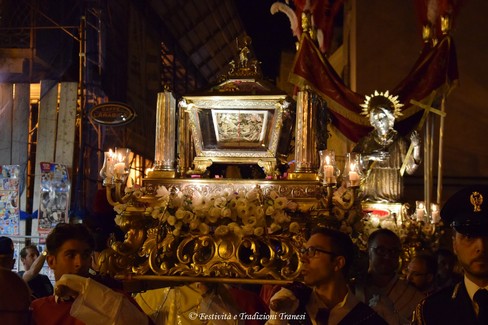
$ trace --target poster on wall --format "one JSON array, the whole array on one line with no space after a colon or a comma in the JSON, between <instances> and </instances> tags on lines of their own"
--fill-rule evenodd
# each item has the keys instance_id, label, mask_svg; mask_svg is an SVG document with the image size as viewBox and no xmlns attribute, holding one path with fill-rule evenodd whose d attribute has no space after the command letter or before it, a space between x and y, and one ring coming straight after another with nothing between
<instances>
[{"instance_id":1,"label":"poster on wall","mask_svg":"<svg viewBox=\"0 0 488 325\"><path fill-rule=\"evenodd\" d=\"M20 176L20 165L0 165L0 235L19 235L20 211L19 204Z\"/></svg>"},{"instance_id":2,"label":"poster on wall","mask_svg":"<svg viewBox=\"0 0 488 325\"><path fill-rule=\"evenodd\" d=\"M70 196L70 185L67 166L55 163L43 162L41 165L41 178L40 205L38 211L38 216L39 220L38 225L38 230L39 234L47 233L59 223L67 223L68 219Z\"/></svg>"}]
</instances>

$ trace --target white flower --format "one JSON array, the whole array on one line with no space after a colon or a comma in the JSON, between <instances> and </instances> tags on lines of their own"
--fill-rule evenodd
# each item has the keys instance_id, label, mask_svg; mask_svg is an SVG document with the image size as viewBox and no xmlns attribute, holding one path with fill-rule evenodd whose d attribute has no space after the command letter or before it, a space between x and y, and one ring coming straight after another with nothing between
<instances>
[{"instance_id":1,"label":"white flower","mask_svg":"<svg viewBox=\"0 0 488 325\"><path fill-rule=\"evenodd\" d=\"M214 207L220 208L224 208L226 206L227 202L226 198L222 197L218 197L214 202Z\"/></svg>"},{"instance_id":2,"label":"white flower","mask_svg":"<svg viewBox=\"0 0 488 325\"><path fill-rule=\"evenodd\" d=\"M175 208L181 208L184 202L183 198L181 194L182 193L178 193L178 194L172 196L171 199L171 206Z\"/></svg>"},{"instance_id":3,"label":"white flower","mask_svg":"<svg viewBox=\"0 0 488 325\"><path fill-rule=\"evenodd\" d=\"M167 223L172 226L174 226L176 223L176 217L172 215L169 215L167 218Z\"/></svg>"},{"instance_id":4,"label":"white flower","mask_svg":"<svg viewBox=\"0 0 488 325\"><path fill-rule=\"evenodd\" d=\"M116 215L116 217L114 219L115 224L120 227L122 226L122 216L120 215Z\"/></svg>"},{"instance_id":5,"label":"white flower","mask_svg":"<svg viewBox=\"0 0 488 325\"><path fill-rule=\"evenodd\" d=\"M189 224L189 228L192 230L194 230L198 229L199 225L200 225L200 221L197 219L192 220Z\"/></svg>"},{"instance_id":6,"label":"white flower","mask_svg":"<svg viewBox=\"0 0 488 325\"><path fill-rule=\"evenodd\" d=\"M281 210L285 208L287 204L288 199L284 197L278 197L274 202L274 207L275 209L279 209Z\"/></svg>"},{"instance_id":7,"label":"white flower","mask_svg":"<svg viewBox=\"0 0 488 325\"><path fill-rule=\"evenodd\" d=\"M246 194L245 198L250 201L254 201L258 199L259 197L259 192L256 190L254 189L250 191Z\"/></svg>"},{"instance_id":8,"label":"white flower","mask_svg":"<svg viewBox=\"0 0 488 325\"><path fill-rule=\"evenodd\" d=\"M276 223L280 224L287 223L291 221L291 217L287 215L284 211L280 210L281 211L278 211L274 214L273 219L274 219Z\"/></svg>"},{"instance_id":9,"label":"white flower","mask_svg":"<svg viewBox=\"0 0 488 325\"><path fill-rule=\"evenodd\" d=\"M237 198L236 204L236 208L239 209L245 209L247 208L247 204L248 204L245 198L239 198L238 200Z\"/></svg>"},{"instance_id":10,"label":"white flower","mask_svg":"<svg viewBox=\"0 0 488 325\"><path fill-rule=\"evenodd\" d=\"M170 235L184 238L187 234L225 236L231 232L240 238L247 236L263 236L268 228L270 233L275 233L287 229L292 233L300 233L300 225L296 222L292 222L292 217L286 213L298 206L284 197L280 197L276 191L271 191L270 195L264 197L260 189L254 189L248 192L241 190L237 192L224 191L204 195L196 190L190 194L185 194L181 191L171 192L164 186L159 186L156 191L156 200L146 205L145 214L167 225ZM127 204L118 204L114 209L117 213L116 221L119 225L124 222L122 216L131 202ZM145 187L130 188L131 197L136 200L140 197L145 195ZM226 225L230 218L230 223Z\"/></svg>"},{"instance_id":11,"label":"white flower","mask_svg":"<svg viewBox=\"0 0 488 325\"><path fill-rule=\"evenodd\" d=\"M300 224L299 226L298 222L292 222L291 224L290 222L289 230L292 234L293 233L299 234L300 232Z\"/></svg>"},{"instance_id":12,"label":"white flower","mask_svg":"<svg viewBox=\"0 0 488 325\"><path fill-rule=\"evenodd\" d=\"M204 223L202 223L198 226L198 230L199 230L201 234L206 235L210 233L210 229L208 225Z\"/></svg>"},{"instance_id":13,"label":"white flower","mask_svg":"<svg viewBox=\"0 0 488 325\"><path fill-rule=\"evenodd\" d=\"M254 235L257 236L262 236L264 233L264 228L262 227L258 227L254 229Z\"/></svg>"},{"instance_id":14,"label":"white flower","mask_svg":"<svg viewBox=\"0 0 488 325\"><path fill-rule=\"evenodd\" d=\"M236 209L237 215L239 218L243 219L247 218L248 214L248 211L246 207L242 207L244 208L238 208Z\"/></svg>"},{"instance_id":15,"label":"white flower","mask_svg":"<svg viewBox=\"0 0 488 325\"><path fill-rule=\"evenodd\" d=\"M375 228L379 226L380 222L379 218L375 216L372 216L370 220L371 225Z\"/></svg>"},{"instance_id":16,"label":"white flower","mask_svg":"<svg viewBox=\"0 0 488 325\"><path fill-rule=\"evenodd\" d=\"M176 219L183 219L186 215L187 213L188 212L182 209L178 209L175 214Z\"/></svg>"},{"instance_id":17,"label":"white flower","mask_svg":"<svg viewBox=\"0 0 488 325\"><path fill-rule=\"evenodd\" d=\"M114 210L115 210L117 214L122 214L125 210L127 208L127 204L118 204L114 206Z\"/></svg>"},{"instance_id":18,"label":"white flower","mask_svg":"<svg viewBox=\"0 0 488 325\"><path fill-rule=\"evenodd\" d=\"M215 235L218 236L222 237L228 234L230 231L229 227L225 225L221 225L217 227L214 232Z\"/></svg>"},{"instance_id":19,"label":"white flower","mask_svg":"<svg viewBox=\"0 0 488 325\"><path fill-rule=\"evenodd\" d=\"M265 214L264 208L262 206L258 206L256 209L255 214L258 218L264 218Z\"/></svg>"},{"instance_id":20,"label":"white flower","mask_svg":"<svg viewBox=\"0 0 488 325\"><path fill-rule=\"evenodd\" d=\"M254 234L254 229L252 225L247 224L242 227L242 231L245 236L249 236Z\"/></svg>"},{"instance_id":21,"label":"white flower","mask_svg":"<svg viewBox=\"0 0 488 325\"><path fill-rule=\"evenodd\" d=\"M272 190L269 195L269 196L272 200L276 200L279 196L279 194L274 190Z\"/></svg>"},{"instance_id":22,"label":"white flower","mask_svg":"<svg viewBox=\"0 0 488 325\"><path fill-rule=\"evenodd\" d=\"M266 215L270 216L274 214L275 210L273 206L268 206L265 213Z\"/></svg>"},{"instance_id":23,"label":"white flower","mask_svg":"<svg viewBox=\"0 0 488 325\"><path fill-rule=\"evenodd\" d=\"M183 218L183 222L186 224L191 224L189 223L196 219L195 215L191 212L190 211L186 211L186 212Z\"/></svg>"},{"instance_id":24,"label":"white flower","mask_svg":"<svg viewBox=\"0 0 488 325\"><path fill-rule=\"evenodd\" d=\"M255 215L257 212L258 206L254 203L249 203L247 206L248 210L248 214L251 215Z\"/></svg>"},{"instance_id":25,"label":"white flower","mask_svg":"<svg viewBox=\"0 0 488 325\"><path fill-rule=\"evenodd\" d=\"M242 219L242 220L245 226L246 225L255 226L257 222L257 221L256 217L252 216L249 216Z\"/></svg>"},{"instance_id":26,"label":"white flower","mask_svg":"<svg viewBox=\"0 0 488 325\"><path fill-rule=\"evenodd\" d=\"M298 209L298 205L297 203L290 200L288 200L287 205L287 209L288 209L292 211L296 211Z\"/></svg>"},{"instance_id":27,"label":"white flower","mask_svg":"<svg viewBox=\"0 0 488 325\"><path fill-rule=\"evenodd\" d=\"M158 187L156 191L156 197L169 197L170 193L165 186L158 186Z\"/></svg>"},{"instance_id":28,"label":"white flower","mask_svg":"<svg viewBox=\"0 0 488 325\"><path fill-rule=\"evenodd\" d=\"M238 199L234 198L230 200L228 206L231 209L235 209L237 206L237 200Z\"/></svg>"},{"instance_id":29,"label":"white flower","mask_svg":"<svg viewBox=\"0 0 488 325\"><path fill-rule=\"evenodd\" d=\"M222 207L221 214L223 218L231 218L232 216L232 210L226 207L224 207L223 209Z\"/></svg>"},{"instance_id":30,"label":"white flower","mask_svg":"<svg viewBox=\"0 0 488 325\"><path fill-rule=\"evenodd\" d=\"M281 226L278 224L273 222L270 226L269 229L269 233L271 234L276 232L280 230L281 230Z\"/></svg>"}]
</instances>

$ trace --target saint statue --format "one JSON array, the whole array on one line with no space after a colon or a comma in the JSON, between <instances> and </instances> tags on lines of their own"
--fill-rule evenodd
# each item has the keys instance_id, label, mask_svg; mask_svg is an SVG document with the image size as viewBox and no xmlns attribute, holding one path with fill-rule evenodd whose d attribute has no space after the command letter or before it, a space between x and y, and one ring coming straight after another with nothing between
<instances>
[{"instance_id":1,"label":"saint statue","mask_svg":"<svg viewBox=\"0 0 488 325\"><path fill-rule=\"evenodd\" d=\"M417 132L413 131L408 139L400 136L394 128L395 119L402 114L400 109L403 105L399 103L398 97L389 95L388 91L381 93L376 92L371 97L366 95L366 101L360 106L364 108L361 114L369 118L370 124L375 129L358 142L353 151L361 154L361 166L366 175L361 184L362 196L365 201L384 203L393 202L401 202L403 194L403 180L400 170L405 162L405 172L413 175L420 163L420 140ZM405 157L410 145L414 146L410 156Z\"/></svg>"}]
</instances>

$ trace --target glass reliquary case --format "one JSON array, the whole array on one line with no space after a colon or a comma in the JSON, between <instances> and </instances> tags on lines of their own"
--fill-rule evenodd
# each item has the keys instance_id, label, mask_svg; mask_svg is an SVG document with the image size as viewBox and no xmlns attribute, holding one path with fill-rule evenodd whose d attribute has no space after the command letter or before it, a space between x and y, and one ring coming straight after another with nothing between
<instances>
[{"instance_id":1,"label":"glass reliquary case","mask_svg":"<svg viewBox=\"0 0 488 325\"><path fill-rule=\"evenodd\" d=\"M197 174L203 174L213 163L236 164L257 164L262 167L267 176L272 176L276 168L280 148L290 135L282 135L282 127L286 119L291 115L287 113L292 102L284 91L279 90L269 83L261 79L257 60L252 60L247 56L249 53L245 44L240 49L239 57L230 63L230 69L227 75L221 78L221 83L206 91L196 94L184 96L179 103L180 108L184 109L188 116L195 154L192 173Z\"/></svg>"}]
</instances>

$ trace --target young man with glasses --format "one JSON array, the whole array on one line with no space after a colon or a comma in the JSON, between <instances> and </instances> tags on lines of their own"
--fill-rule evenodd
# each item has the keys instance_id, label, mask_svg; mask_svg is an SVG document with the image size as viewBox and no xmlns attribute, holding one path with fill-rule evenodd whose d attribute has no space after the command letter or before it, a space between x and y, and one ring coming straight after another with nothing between
<instances>
[{"instance_id":1,"label":"young man with glasses","mask_svg":"<svg viewBox=\"0 0 488 325\"><path fill-rule=\"evenodd\" d=\"M371 307L391 325L400 324L410 324L415 307L425 296L406 281L399 278L399 258L402 250L400 238L393 231L386 229L380 229L373 232L368 239L368 248L369 266L367 274L356 282L354 289L356 296L362 301Z\"/></svg>"},{"instance_id":2,"label":"young man with glasses","mask_svg":"<svg viewBox=\"0 0 488 325\"><path fill-rule=\"evenodd\" d=\"M348 274L354 255L354 245L347 234L327 228L317 228L312 234L302 251L301 259L303 264L302 271L304 285L297 283L278 291L270 300L270 308L274 311L270 314L274 318L266 324L312 324L317 325L326 324L331 325L362 324L381 325L387 323L366 305L358 300L348 288Z\"/></svg>"},{"instance_id":3,"label":"young man with glasses","mask_svg":"<svg viewBox=\"0 0 488 325\"><path fill-rule=\"evenodd\" d=\"M464 272L464 276L462 280L452 286L444 288L436 293L426 298L416 308L413 324L417 325L444 324L461 324L484 325L488 324L488 185L467 187L453 195L446 203L441 211L441 216L445 224L453 227L453 250Z\"/></svg>"}]
</instances>

